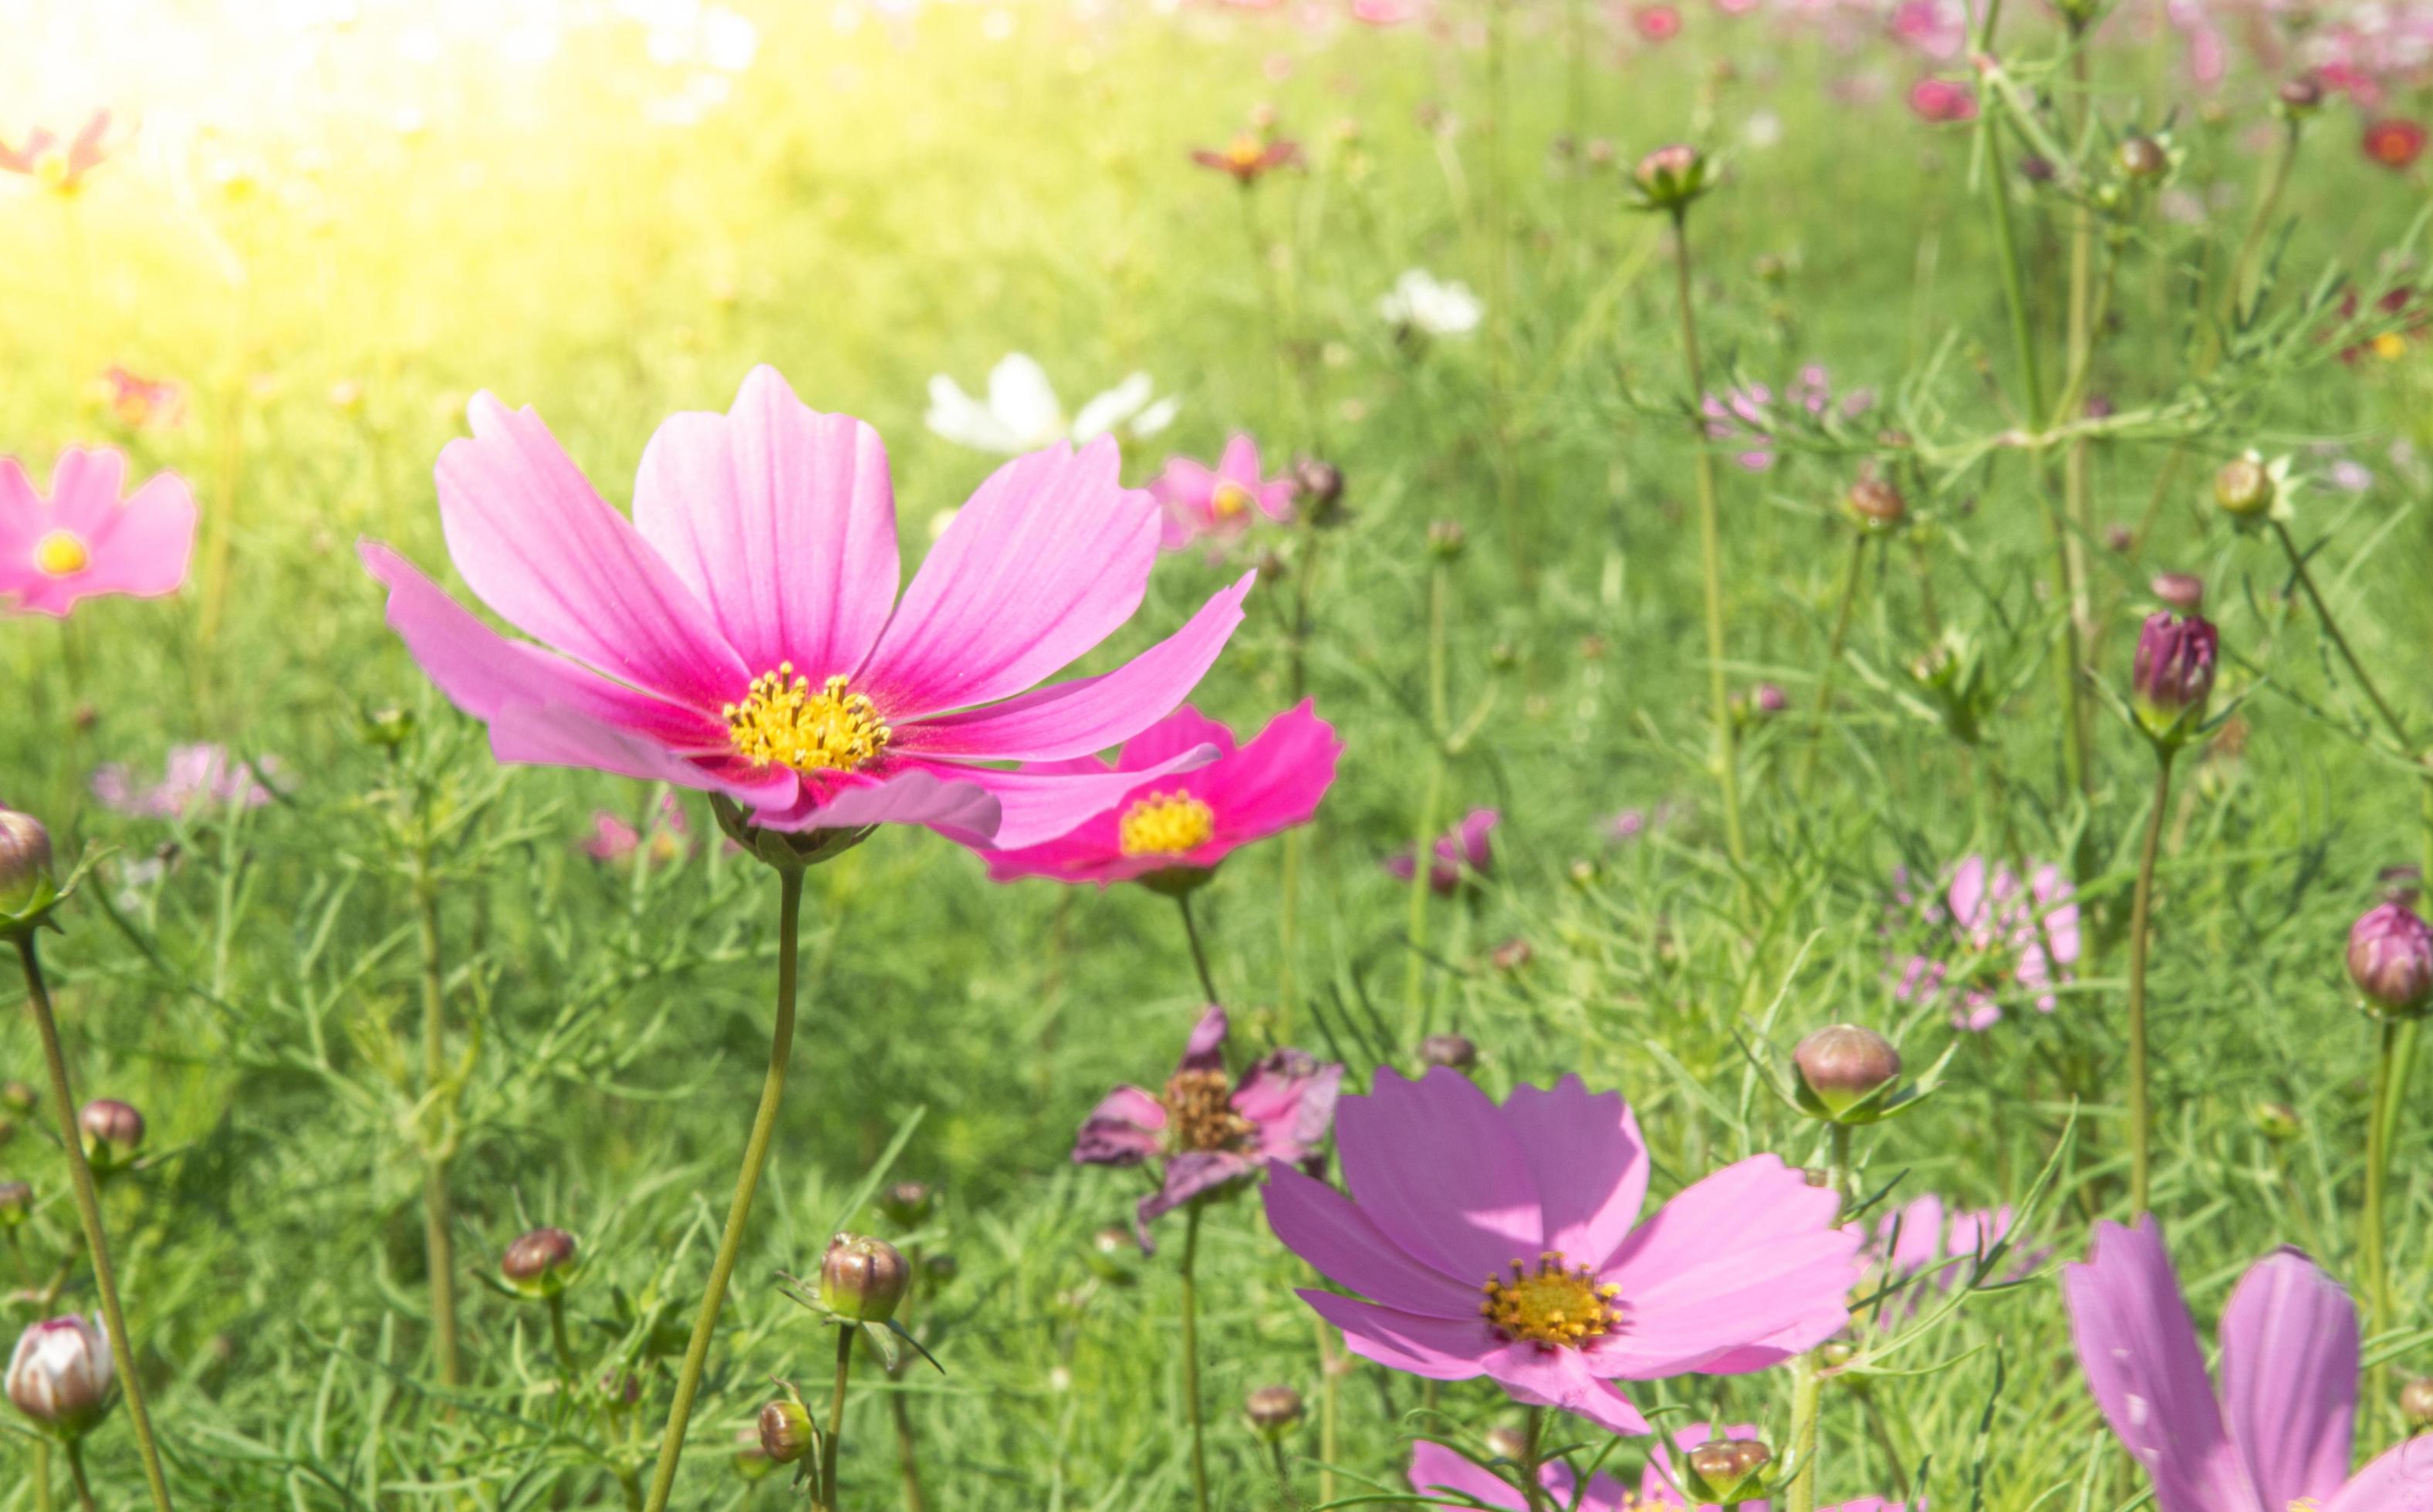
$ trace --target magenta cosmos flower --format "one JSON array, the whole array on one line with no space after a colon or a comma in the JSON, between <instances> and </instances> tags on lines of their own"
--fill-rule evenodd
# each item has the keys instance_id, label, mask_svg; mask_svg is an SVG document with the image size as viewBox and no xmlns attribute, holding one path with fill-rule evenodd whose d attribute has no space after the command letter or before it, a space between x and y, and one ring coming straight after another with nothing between
<instances>
[{"instance_id":1,"label":"magenta cosmos flower","mask_svg":"<svg viewBox=\"0 0 2433 1512\"><path fill-rule=\"evenodd\" d=\"M94 795L106 807L119 813L140 818L177 819L233 804L251 808L268 804L276 794L255 776L256 770L276 775L280 764L271 756L250 763L234 758L225 747L212 743L187 743L170 747L159 783L144 783L126 763L106 763L94 770L89 783Z\"/></svg>"},{"instance_id":2,"label":"magenta cosmos flower","mask_svg":"<svg viewBox=\"0 0 2433 1512\"><path fill-rule=\"evenodd\" d=\"M1490 836L1500 822L1499 810L1484 808L1472 811L1454 829L1435 841L1428 875L1429 888L1439 893L1453 893L1467 875L1483 877L1489 873L1492 858ZM1384 859L1380 864L1390 875L1405 882L1412 879L1416 870L1415 848L1406 847Z\"/></svg>"},{"instance_id":3,"label":"magenta cosmos flower","mask_svg":"<svg viewBox=\"0 0 2433 1512\"><path fill-rule=\"evenodd\" d=\"M1160 1186L1136 1206L1135 1234L1144 1252L1154 1251L1148 1226L1162 1215L1238 1181L1253 1178L1270 1162L1278 1169L1315 1164L1333 1120L1343 1066L1319 1063L1302 1050L1280 1048L1254 1063L1236 1084L1227 1073L1223 1052L1230 1023L1223 1008L1211 1005L1195 1028L1176 1073L1157 1095L1130 1084L1116 1088L1094 1110L1079 1130L1073 1156L1075 1163L1128 1166L1163 1159Z\"/></svg>"},{"instance_id":4,"label":"magenta cosmos flower","mask_svg":"<svg viewBox=\"0 0 2433 1512\"><path fill-rule=\"evenodd\" d=\"M480 394L469 406L473 436L448 445L436 467L441 517L451 556L475 595L541 646L502 638L385 544L363 543L365 564L389 588L388 621L447 697L487 726L499 760L589 768L712 792L772 831L850 830L885 823L923 824L969 843L1029 844L1067 832L1144 780L1203 763L1213 753L1182 751L1158 770L1131 773L1007 771L983 762L1063 760L1123 742L1174 707L1207 671L1239 620L1251 574L1216 595L1177 634L1114 671L1028 692L1124 625L1140 603L1157 551L1157 509L1147 496L1119 486L1115 443L1051 447L1007 463L983 483L928 554L901 600L893 490L879 436L859 419L809 411L772 368L749 375L730 413L672 416L644 450L630 522L593 490L536 415Z\"/></svg>"},{"instance_id":5,"label":"magenta cosmos flower","mask_svg":"<svg viewBox=\"0 0 2433 1512\"><path fill-rule=\"evenodd\" d=\"M186 579L197 513L190 487L173 473L157 474L121 502L127 458L114 450L70 447L61 453L53 469L51 496L43 498L15 458L0 458L0 596L18 611L65 618L79 600L109 595L157 597L175 592Z\"/></svg>"},{"instance_id":6,"label":"magenta cosmos flower","mask_svg":"<svg viewBox=\"0 0 2433 1512\"><path fill-rule=\"evenodd\" d=\"M103 144L111 119L108 110L94 112L74 137L64 139L47 127L34 127L23 143L13 145L0 142L0 170L34 178L45 187L65 194L80 188L84 177L109 155Z\"/></svg>"},{"instance_id":7,"label":"magenta cosmos flower","mask_svg":"<svg viewBox=\"0 0 2433 1512\"><path fill-rule=\"evenodd\" d=\"M1501 1107L1461 1074L1439 1066L1416 1081L1381 1070L1372 1095L1342 1100L1336 1144L1350 1198L1281 1165L1271 1167L1265 1198L1270 1225L1290 1249L1365 1300L1312 1288L1300 1293L1364 1358L1433 1380L1490 1378L1522 1402L1572 1411L1619 1434L1646 1434L1649 1423L1612 1383L1693 1373L1733 1374L1767 1368L1829 1338L1848 1323L1847 1295L1860 1279L1861 1231L1837 1227L1838 1198L1769 1153L1740 1162L1695 1182L1641 1222L1650 1164L1632 1113L1618 1094L1590 1095L1574 1076L1547 1090L1520 1086Z\"/></svg>"},{"instance_id":8,"label":"magenta cosmos flower","mask_svg":"<svg viewBox=\"0 0 2433 1512\"><path fill-rule=\"evenodd\" d=\"M1169 551L1181 549L1203 535L1228 541L1241 535L1257 516L1280 522L1292 518L1296 488L1290 476L1265 480L1258 447L1248 435L1236 434L1229 440L1215 468L1189 457L1171 457L1148 489L1164 509L1161 546Z\"/></svg>"},{"instance_id":9,"label":"magenta cosmos flower","mask_svg":"<svg viewBox=\"0 0 2433 1512\"><path fill-rule=\"evenodd\" d=\"M2342 1289L2301 1252L2286 1248L2250 1268L2231 1296L2220 1323L2220 1388L2219 1396L2160 1232L2149 1214L2133 1229L2099 1222L2087 1262L2064 1267L2062 1282L2080 1365L2106 1420L2152 1481L2156 1512L2280 1512L2298 1506L2323 1512L2390 1512L2422 1504L2425 1484L2422 1451L2410 1459L2405 1443L2349 1479L2360 1354L2356 1311Z\"/></svg>"},{"instance_id":10,"label":"magenta cosmos flower","mask_svg":"<svg viewBox=\"0 0 2433 1512\"><path fill-rule=\"evenodd\" d=\"M1948 1002L1955 1027L1973 1031L1985 1030L2003 1016L2003 1000L2027 994L2040 1011L2050 1013L2057 1004L2053 989L2080 956L2079 914L2070 883L2050 863L2033 870L2033 907L2022 898L2017 876L2007 868L1994 868L1989 889L1987 861L1974 855L1956 865L1938 897L1920 900L1897 887L1896 900L1951 947L1932 955L1913 955L1903 963L1893 992L1900 1001Z\"/></svg>"},{"instance_id":11,"label":"magenta cosmos flower","mask_svg":"<svg viewBox=\"0 0 2433 1512\"><path fill-rule=\"evenodd\" d=\"M1273 718L1251 742L1237 747L1233 731L1186 705L1133 738L1119 752L1113 770L1134 773L1165 766L1180 752L1214 746L1217 759L1196 770L1136 786L1111 807L1061 838L1021 850L994 852L987 857L991 876L999 881L1033 876L1100 885L1142 878L1174 890L1199 883L1233 850L1311 820L1334 778L1342 744L1306 700ZM1109 770L1100 758L1087 757L1059 766L1089 773Z\"/></svg>"},{"instance_id":12,"label":"magenta cosmos flower","mask_svg":"<svg viewBox=\"0 0 2433 1512\"><path fill-rule=\"evenodd\" d=\"M600 862L621 861L646 848L651 861L668 865L683 858L692 849L689 821L682 805L672 793L663 792L645 834L622 817L604 807L594 811L591 834L578 846L583 854Z\"/></svg>"}]
</instances>

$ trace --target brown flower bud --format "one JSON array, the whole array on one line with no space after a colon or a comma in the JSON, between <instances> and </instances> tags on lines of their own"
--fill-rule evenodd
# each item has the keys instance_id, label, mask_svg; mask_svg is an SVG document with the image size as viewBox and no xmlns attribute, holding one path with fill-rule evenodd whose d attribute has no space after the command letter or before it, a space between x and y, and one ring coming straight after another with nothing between
<instances>
[{"instance_id":1,"label":"brown flower bud","mask_svg":"<svg viewBox=\"0 0 2433 1512\"><path fill-rule=\"evenodd\" d=\"M821 1265L818 1293L821 1303L834 1316L845 1321L884 1323L892 1318L910 1282L910 1266L899 1249L882 1240L842 1232L833 1237Z\"/></svg>"},{"instance_id":2,"label":"brown flower bud","mask_svg":"<svg viewBox=\"0 0 2433 1512\"><path fill-rule=\"evenodd\" d=\"M85 1104L79 1113L79 1126L83 1133L87 1158L98 1165L110 1166L131 1159L142 1144L146 1130L144 1118L134 1107L118 1099L97 1098Z\"/></svg>"},{"instance_id":3,"label":"brown flower bud","mask_svg":"<svg viewBox=\"0 0 2433 1512\"><path fill-rule=\"evenodd\" d=\"M1474 1044L1465 1036L1454 1032L1427 1036L1420 1043L1419 1053L1421 1063L1430 1066L1441 1066L1457 1070L1466 1070L1475 1063L1476 1054Z\"/></svg>"},{"instance_id":4,"label":"brown flower bud","mask_svg":"<svg viewBox=\"0 0 2433 1512\"><path fill-rule=\"evenodd\" d=\"M795 1463L811 1451L815 1437L808 1412L800 1402L788 1399L773 1400L762 1407L757 1418L757 1437L760 1448L770 1460L781 1465Z\"/></svg>"},{"instance_id":5,"label":"brown flower bud","mask_svg":"<svg viewBox=\"0 0 2433 1512\"><path fill-rule=\"evenodd\" d=\"M2170 162L2168 151L2151 137L2136 135L2123 139L2116 150L2116 161L2121 173L2131 179L2150 180L2160 177L2169 170Z\"/></svg>"},{"instance_id":6,"label":"brown flower bud","mask_svg":"<svg viewBox=\"0 0 2433 1512\"><path fill-rule=\"evenodd\" d=\"M1877 1031L1858 1026L1835 1025L1813 1031L1798 1043L1792 1059L1801 1082L1829 1118L1837 1118L1900 1077L1902 1059L1891 1043Z\"/></svg>"},{"instance_id":7,"label":"brown flower bud","mask_svg":"<svg viewBox=\"0 0 2433 1512\"><path fill-rule=\"evenodd\" d=\"M2401 1410L2411 1429L2418 1432L2433 1429L2433 1378L2418 1378L2407 1382L2399 1394Z\"/></svg>"},{"instance_id":8,"label":"brown flower bud","mask_svg":"<svg viewBox=\"0 0 2433 1512\"><path fill-rule=\"evenodd\" d=\"M2157 574L2152 581L2151 587L2156 598L2181 615L2194 615L2203 608L2205 586L2203 579L2192 574L2174 572Z\"/></svg>"},{"instance_id":9,"label":"brown flower bud","mask_svg":"<svg viewBox=\"0 0 2433 1512\"><path fill-rule=\"evenodd\" d=\"M577 1256L578 1245L574 1236L559 1228L546 1227L528 1232L511 1242L502 1254L500 1271L518 1290L542 1296L562 1289Z\"/></svg>"},{"instance_id":10,"label":"brown flower bud","mask_svg":"<svg viewBox=\"0 0 2433 1512\"><path fill-rule=\"evenodd\" d=\"M1245 1414L1255 1433L1271 1441L1280 1440L1302 1420L1305 1411L1303 1400L1298 1391L1288 1385L1271 1385L1251 1390L1245 1398Z\"/></svg>"}]
</instances>

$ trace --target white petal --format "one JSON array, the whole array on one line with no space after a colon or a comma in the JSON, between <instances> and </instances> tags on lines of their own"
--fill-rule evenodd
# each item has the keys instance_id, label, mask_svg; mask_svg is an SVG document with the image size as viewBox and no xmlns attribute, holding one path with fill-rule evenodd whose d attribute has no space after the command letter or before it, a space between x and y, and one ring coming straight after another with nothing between
<instances>
[{"instance_id":1,"label":"white petal","mask_svg":"<svg viewBox=\"0 0 2433 1512\"><path fill-rule=\"evenodd\" d=\"M992 370L989 379L989 409L1015 441L1008 450L1021 452L1047 445L1063 436L1062 407L1044 370L1036 361L1025 353L1007 354Z\"/></svg>"},{"instance_id":2,"label":"white petal","mask_svg":"<svg viewBox=\"0 0 2433 1512\"><path fill-rule=\"evenodd\" d=\"M987 451L1012 454L1024 450L1022 438L1012 433L990 410L963 391L952 379L943 374L932 377L929 383L930 404L924 420L933 433L954 443Z\"/></svg>"},{"instance_id":3,"label":"white petal","mask_svg":"<svg viewBox=\"0 0 2433 1512\"><path fill-rule=\"evenodd\" d=\"M1153 396L1153 382L1147 373L1132 373L1116 386L1095 397L1082 406L1072 426L1072 439L1077 443L1085 443L1108 433L1141 411Z\"/></svg>"}]
</instances>

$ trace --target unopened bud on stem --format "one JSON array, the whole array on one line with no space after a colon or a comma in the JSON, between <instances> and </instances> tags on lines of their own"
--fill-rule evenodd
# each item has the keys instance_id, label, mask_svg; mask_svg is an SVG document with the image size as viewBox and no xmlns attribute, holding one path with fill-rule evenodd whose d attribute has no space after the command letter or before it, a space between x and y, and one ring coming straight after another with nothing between
<instances>
[{"instance_id":1,"label":"unopened bud on stem","mask_svg":"<svg viewBox=\"0 0 2433 1512\"><path fill-rule=\"evenodd\" d=\"M501 1271L512 1286L528 1296L544 1297L563 1291L575 1265L579 1246L574 1236L559 1228L545 1227L523 1233L507 1246L501 1262Z\"/></svg>"},{"instance_id":2,"label":"unopened bud on stem","mask_svg":"<svg viewBox=\"0 0 2433 1512\"><path fill-rule=\"evenodd\" d=\"M814 1435L808 1414L800 1402L788 1399L771 1401L759 1412L757 1420L758 1443L769 1459L778 1464L791 1464L803 1458L813 1448Z\"/></svg>"},{"instance_id":3,"label":"unopened bud on stem","mask_svg":"<svg viewBox=\"0 0 2433 1512\"><path fill-rule=\"evenodd\" d=\"M833 1238L824 1257L820 1272L819 1300L833 1315L843 1321L884 1323L892 1318L910 1283L910 1267L900 1251L881 1239L840 1233Z\"/></svg>"},{"instance_id":4,"label":"unopened bud on stem","mask_svg":"<svg viewBox=\"0 0 2433 1512\"><path fill-rule=\"evenodd\" d=\"M1810 1033L1794 1048L1793 1062L1801 1083L1828 1118L1837 1118L1897 1079L1903 1063L1897 1050L1881 1033L1857 1025L1833 1025Z\"/></svg>"}]
</instances>

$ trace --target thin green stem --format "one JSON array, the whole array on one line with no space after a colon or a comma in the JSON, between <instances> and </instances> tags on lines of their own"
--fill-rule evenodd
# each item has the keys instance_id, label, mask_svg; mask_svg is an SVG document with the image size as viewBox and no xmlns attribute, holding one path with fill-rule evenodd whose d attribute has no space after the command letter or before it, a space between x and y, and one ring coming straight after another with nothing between
<instances>
[{"instance_id":1,"label":"thin green stem","mask_svg":"<svg viewBox=\"0 0 2433 1512\"><path fill-rule=\"evenodd\" d=\"M96 1512L96 1504L88 1481L79 1441L70 1440L66 1452L72 1480L82 1512Z\"/></svg>"},{"instance_id":2,"label":"thin green stem","mask_svg":"<svg viewBox=\"0 0 2433 1512\"><path fill-rule=\"evenodd\" d=\"M1793 1394L1790 1421L1790 1450L1795 1470L1786 1497L1787 1512L1816 1512L1822 1395L1822 1348L1793 1360ZM1848 1126L1837 1123L1829 1126L1828 1185L1845 1204L1852 1198L1851 1145L1853 1132Z\"/></svg>"},{"instance_id":3,"label":"thin green stem","mask_svg":"<svg viewBox=\"0 0 2433 1512\"><path fill-rule=\"evenodd\" d=\"M1204 1446L1204 1431L1197 1327L1196 1265L1203 1204L1196 1200L1186 1205L1185 1240L1180 1269L1180 1304L1184 1398L1191 1440L1191 1464L1196 1512L1207 1512L1210 1504Z\"/></svg>"},{"instance_id":4,"label":"thin green stem","mask_svg":"<svg viewBox=\"0 0 2433 1512\"><path fill-rule=\"evenodd\" d=\"M1727 849L1735 864L1746 864L1746 853L1739 796L1737 738L1730 713L1722 601L1723 584L1716 476L1713 453L1696 418L1705 390L1695 323L1693 271L1685 212L1674 213L1674 243L1679 322L1697 445L1694 456L1704 595L1704 612L1713 736L1712 758L1723 802Z\"/></svg>"},{"instance_id":5,"label":"thin green stem","mask_svg":"<svg viewBox=\"0 0 2433 1512\"><path fill-rule=\"evenodd\" d=\"M2141 850L2131 919L2131 955L2128 991L2129 1081L2127 1092L2132 1162L2130 1196L2132 1217L2149 1211L2152 1133L2149 1038L2147 1017L2147 980L2151 943L2151 913L2153 878L2170 788L2174 753L2165 748L2158 750L2155 785Z\"/></svg>"},{"instance_id":6,"label":"thin green stem","mask_svg":"<svg viewBox=\"0 0 2433 1512\"><path fill-rule=\"evenodd\" d=\"M1271 1470L1276 1480L1281 1505L1288 1512L1297 1512L1300 1504L1293 1487L1287 1461L1281 1437L1270 1436L1268 1441Z\"/></svg>"},{"instance_id":7,"label":"thin green stem","mask_svg":"<svg viewBox=\"0 0 2433 1512\"><path fill-rule=\"evenodd\" d=\"M1223 1001L1216 986L1193 909L1189 892L1176 894L1176 900L1186 936L1193 963L1207 1004L1217 1005Z\"/></svg>"},{"instance_id":8,"label":"thin green stem","mask_svg":"<svg viewBox=\"0 0 2433 1512\"><path fill-rule=\"evenodd\" d=\"M919 1469L917 1442L910 1418L907 1397L902 1390L887 1393L896 1441L899 1471L902 1485L905 1512L926 1512L926 1501Z\"/></svg>"},{"instance_id":9,"label":"thin green stem","mask_svg":"<svg viewBox=\"0 0 2433 1512\"><path fill-rule=\"evenodd\" d=\"M835 1512L841 1503L838 1491L838 1466L846 1399L849 1387L852 1350L859 1329L855 1325L839 1326L835 1370L826 1433L822 1442L819 1478L820 1495L819 1505L826 1512Z\"/></svg>"},{"instance_id":10,"label":"thin green stem","mask_svg":"<svg viewBox=\"0 0 2433 1512\"><path fill-rule=\"evenodd\" d=\"M2394 1316L2387 1260L2386 1195L2389 1153L2398 1111L2395 1091L2400 1079L2403 1030L2412 1031L2413 1024L2387 1018L2380 1022L2367 1145L2363 1207L2360 1214L2359 1272L2368 1305L2370 1336L2379 1334L2390 1326ZM2407 1049L2413 1051L2413 1033L2406 1033Z\"/></svg>"},{"instance_id":11,"label":"thin green stem","mask_svg":"<svg viewBox=\"0 0 2433 1512\"><path fill-rule=\"evenodd\" d=\"M560 1374L568 1386L570 1398L576 1384L576 1363L566 1325L563 1296L553 1291L545 1299L551 1326L553 1347L557 1358Z\"/></svg>"},{"instance_id":12,"label":"thin green stem","mask_svg":"<svg viewBox=\"0 0 2433 1512\"><path fill-rule=\"evenodd\" d=\"M1441 754L1431 764L1420 811L1413 853L1413 873L1409 885L1406 928L1409 961L1405 986L1409 1045L1415 1048L1427 1030L1424 997L1429 895L1436 858L1437 831L1445 773Z\"/></svg>"},{"instance_id":13,"label":"thin green stem","mask_svg":"<svg viewBox=\"0 0 2433 1512\"><path fill-rule=\"evenodd\" d=\"M2268 228L2277 209L2290 175L2301 136L2301 125L2293 119L2286 123L2278 147L2267 168L2263 188L2247 226L2230 273L2221 315L2225 327L2245 318L2252 309L2254 296L2248 286L2254 274L2254 264Z\"/></svg>"},{"instance_id":14,"label":"thin green stem","mask_svg":"<svg viewBox=\"0 0 2433 1512\"><path fill-rule=\"evenodd\" d=\"M1544 1408L1534 1407L1528 1408L1523 1435L1523 1452L1522 1461L1522 1490L1529 1512L1540 1512L1549 1507L1549 1499L1542 1483L1542 1450L1545 1421Z\"/></svg>"},{"instance_id":15,"label":"thin green stem","mask_svg":"<svg viewBox=\"0 0 2433 1512\"><path fill-rule=\"evenodd\" d=\"M737 1262L754 1197L762 1173L784 1093L796 1016L798 933L803 874L799 868L779 869L780 893L778 979L775 1017L768 1069L723 1232L680 1370L645 1512L665 1512L685 1446L686 1432L728 1283Z\"/></svg>"},{"instance_id":16,"label":"thin green stem","mask_svg":"<svg viewBox=\"0 0 2433 1512\"><path fill-rule=\"evenodd\" d=\"M1854 537L1852 552L1829 639L1826 659L1820 672L1816 712L1809 735L1809 743L1803 756L1797 790L1804 793L1812 776L1829 719L1835 671L1842 657L1854 604L1862 585L1865 549L1868 537L1863 533Z\"/></svg>"},{"instance_id":17,"label":"thin green stem","mask_svg":"<svg viewBox=\"0 0 2433 1512\"><path fill-rule=\"evenodd\" d=\"M82 1230L102 1301L113 1362L157 1512L171 1512L172 1503L157 1446L104 1230L96 1187L83 1149L77 1113L48 991L40 966L33 929L21 929L15 937L27 988L28 1000L43 1045L52 1099ZM71 1444L67 1454L80 1492L90 1506L77 1449Z\"/></svg>"},{"instance_id":18,"label":"thin green stem","mask_svg":"<svg viewBox=\"0 0 2433 1512\"><path fill-rule=\"evenodd\" d=\"M33 1447L34 1473L34 1502L36 1512L54 1512L50 1458L51 1444L46 1440L38 1440Z\"/></svg>"},{"instance_id":19,"label":"thin green stem","mask_svg":"<svg viewBox=\"0 0 2433 1512\"><path fill-rule=\"evenodd\" d=\"M414 880L422 999L422 1085L427 1124L423 1133L426 1265L437 1373L441 1386L453 1389L462 1380L452 1250L452 1229L448 1174L452 1145L452 1097L448 1089L444 964L438 917L438 894L428 846L420 852Z\"/></svg>"},{"instance_id":20,"label":"thin green stem","mask_svg":"<svg viewBox=\"0 0 2433 1512\"><path fill-rule=\"evenodd\" d=\"M2317 586L2305 554L2299 552L2285 524L2275 519L2271 525L2299 582L2314 609L2322 629L2404 753L2408 753L2409 738L2406 724L2388 703L2352 648Z\"/></svg>"}]
</instances>

